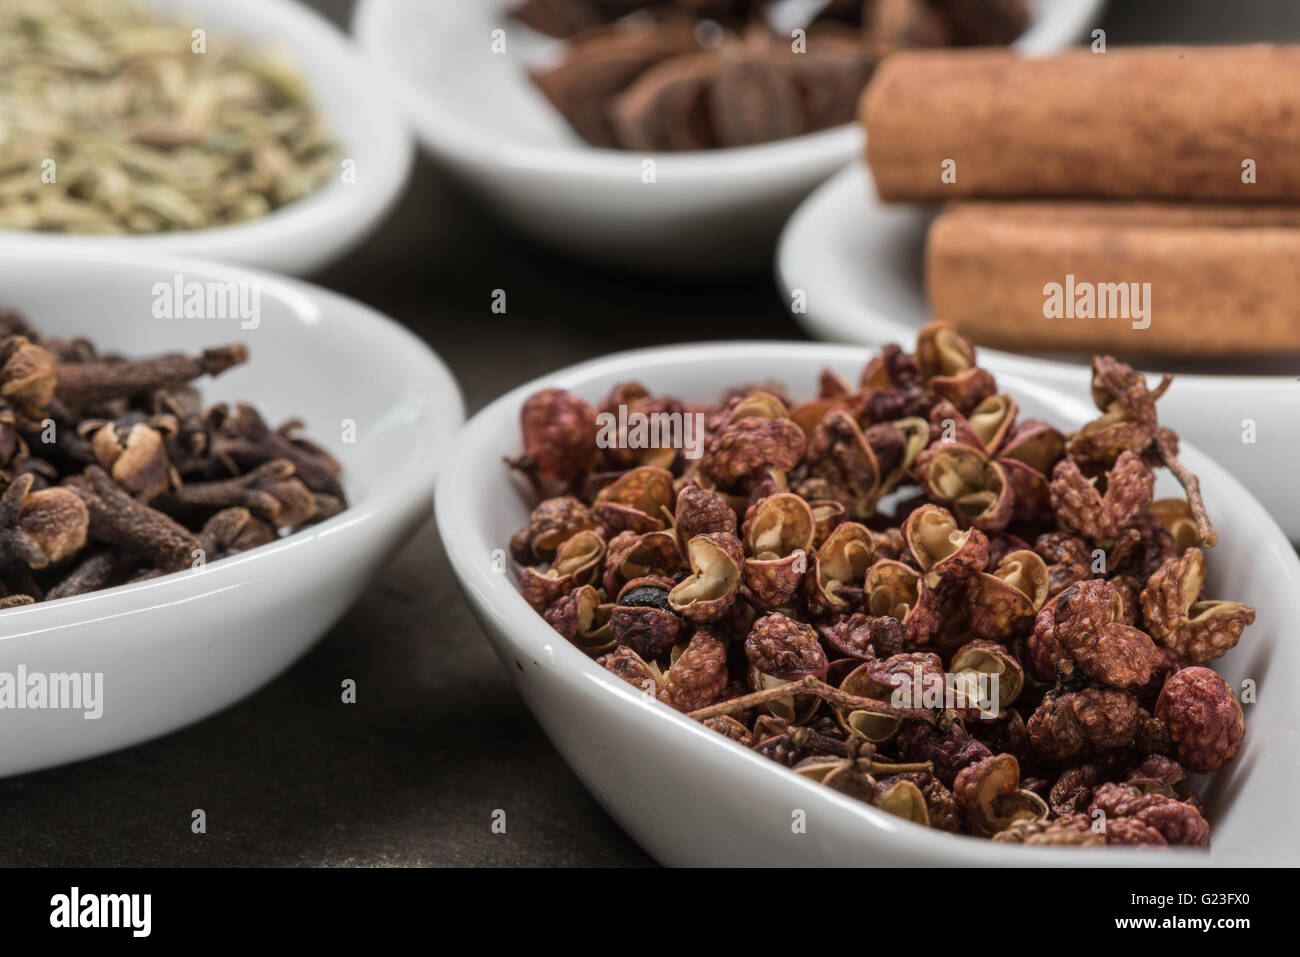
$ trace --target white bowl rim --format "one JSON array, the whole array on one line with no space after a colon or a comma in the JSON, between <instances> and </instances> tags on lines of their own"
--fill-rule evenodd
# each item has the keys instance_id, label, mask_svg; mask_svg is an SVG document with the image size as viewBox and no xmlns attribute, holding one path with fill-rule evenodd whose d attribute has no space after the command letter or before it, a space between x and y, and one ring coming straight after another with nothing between
<instances>
[{"instance_id":1,"label":"white bowl rim","mask_svg":"<svg viewBox=\"0 0 1300 957\"><path fill-rule=\"evenodd\" d=\"M0 265L23 261L74 266L78 263L108 264L128 268L157 268L165 272L191 276L219 276L235 282L259 283L263 296L288 300L307 298L319 306L322 316L333 310L347 310L346 322L360 333L397 337L411 356L420 356L426 371L419 386L449 415L452 423L443 441L430 441L423 454L407 468L401 470L388 485L349 505L343 512L303 530L239 554L205 564L201 573L206 590L212 591L237 581L247 563L272 561L284 554L326 537L339 545L359 539L371 520L423 498L430 498L448 446L464 418L464 403L456 379L441 358L413 332L364 303L300 280L242 266L168 254L141 257L138 251L76 245L66 247L0 251ZM147 605L157 605L186 596L194 578L184 570L140 582L125 584L80 595L8 609L0 619L0 641L65 627L67 610L73 608L87 617L94 614L98 604L118 600L121 596L148 593ZM10 629L10 623L22 624L22 630Z\"/></svg>"},{"instance_id":2,"label":"white bowl rim","mask_svg":"<svg viewBox=\"0 0 1300 957\"><path fill-rule=\"evenodd\" d=\"M658 174L684 184L705 182L721 177L780 181L792 171L804 168L810 157L842 156L846 161L862 149L863 132L856 123L753 146L684 152L645 152L592 147L578 141L566 146L525 146L482 135L479 128L461 121L392 65L378 45L388 18L397 14L397 5L389 0L357 0L351 27L360 44L387 77L426 146L442 156L468 166L481 165L505 167L518 174L539 173L575 180L598 178L621 181L647 157L654 157ZM1035 14L1030 26L1011 46L1029 55L1044 55L1066 47L1090 23L1094 22L1108 0L1074 0L1051 3L1048 16Z\"/></svg>"},{"instance_id":3,"label":"white bowl rim","mask_svg":"<svg viewBox=\"0 0 1300 957\"><path fill-rule=\"evenodd\" d=\"M247 222L159 233L116 235L49 232L0 228L0 251L7 255L13 247L56 247L84 243L93 247L166 253L207 258L238 258L238 252L248 246L285 241L321 230L344 230L363 234L397 199L407 181L414 161L413 138L404 120L345 33L316 10L294 0L258 0L247 9L271 8L276 16L293 21L295 37L321 49L338 70L348 70L355 97L366 99L367 126L363 138L387 143L387 148L374 150L363 179L349 186L329 181L302 198ZM363 140L362 130L345 131L329 126L344 156L350 144ZM260 43L267 39L255 33L260 24L249 24L239 33L247 42ZM332 119L327 106L314 96L313 105L328 125Z\"/></svg>"},{"instance_id":4,"label":"white bowl rim","mask_svg":"<svg viewBox=\"0 0 1300 957\"><path fill-rule=\"evenodd\" d=\"M1057 866L1211 866L1213 851L1171 847L1160 853L1123 847L1061 849L1000 844L974 837L942 833L918 826L901 827L898 818L800 776L704 727L664 704L647 699L558 635L509 583L504 606L498 602L498 585L507 579L491 570L491 550L499 546L481 532L468 490L457 486L469 480L470 470L456 467L476 452L476 446L492 441L495 420L508 414L513 422L525 397L541 389L553 387L577 389L595 376L646 377L657 366L680 361L709 362L723 349L729 359L815 358L823 362L863 361L876 350L870 346L778 341L738 341L669 345L620 352L563 368L517 387L480 410L463 427L449 455L450 466L439 476L435 505L440 533L452 567L476 611L490 617L515 650L526 653L537 666L549 668L573 695L614 695L621 707L642 707L647 720L673 723L685 743L691 736L716 750L718 764L779 778L798 790L804 802L821 801L856 816L886 850L906 854L914 850L950 858L952 865ZM1281 530L1254 497L1236 479L1193 446L1180 444L1180 460L1197 475L1210 478L1249 512L1270 544L1293 569L1293 580L1300 580L1300 561ZM1013 394L1030 393L1045 396L1074 415L1092 416L1086 404L1047 386L1025 380L994 362L983 362ZM509 445L499 451L502 458L515 450Z\"/></svg>"}]
</instances>

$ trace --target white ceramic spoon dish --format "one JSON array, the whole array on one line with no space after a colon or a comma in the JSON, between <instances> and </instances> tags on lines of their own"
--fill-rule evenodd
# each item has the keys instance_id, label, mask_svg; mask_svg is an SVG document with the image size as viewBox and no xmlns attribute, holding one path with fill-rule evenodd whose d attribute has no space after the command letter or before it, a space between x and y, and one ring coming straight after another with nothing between
<instances>
[{"instance_id":1,"label":"white ceramic spoon dish","mask_svg":"<svg viewBox=\"0 0 1300 957\"><path fill-rule=\"evenodd\" d=\"M584 256L651 271L702 274L757 265L768 253L781 224L811 188L862 152L861 131L853 125L749 148L654 155L656 182L643 182L643 154L594 148L584 143L529 81L527 67L556 60L562 44L509 18L515 0L359 0L353 27L365 52L387 76L425 148L496 205L502 214L528 233ZM1098 22L1103 0L1038 0L1032 24L1015 46L1032 54L1053 52L1087 35ZM504 30L506 53L492 53L493 33Z\"/></svg>"},{"instance_id":2,"label":"white ceramic spoon dish","mask_svg":"<svg viewBox=\"0 0 1300 957\"><path fill-rule=\"evenodd\" d=\"M512 391L476 415L463 429L439 481L436 512L449 559L499 658L549 737L597 799L646 850L663 863L677 865L1102 865L1293 864L1300 860L1300 827L1289 798L1300 784L1300 703L1286 685L1300 663L1300 648L1290 635L1300 610L1300 561L1262 507L1226 472L1193 448L1184 447L1181 459L1197 474L1222 540L1209 556L1210 593L1255 604L1259 616L1238 647L1215 665L1236 689L1246 677L1259 683L1259 703L1246 706L1247 736L1242 752L1206 791L1213 850L1154 852L1115 848L1088 850L1019 847L930 831L825 788L737 745L630 687L559 637L516 591L516 577L494 569L513 532L526 523L531 504L501 459L520 452L519 411L526 396L543 387L562 387L597 402L617 383L636 378L654 391L705 401L729 383L775 378L788 384L797 400L813 395L818 371L825 366L855 377L870 352L857 347L798 343L720 343L643 350L615 355L556 372ZM1091 417L1086 374L1081 370L1068 394L1008 374L999 376L1000 387L1019 401L1022 415L1048 418L1059 425L1079 424ZM1172 477L1162 474L1157 495L1180 494ZM806 812L807 833L792 833L794 810Z\"/></svg>"},{"instance_id":3,"label":"white ceramic spoon dish","mask_svg":"<svg viewBox=\"0 0 1300 957\"><path fill-rule=\"evenodd\" d=\"M855 163L818 188L791 218L782 235L777 254L778 281L791 307L796 289L806 310L793 315L808 333L820 339L877 346L889 342L912 343L918 328L930 319L923 292L922 267L926 228L935 211L931 208L879 202L865 164ZM1232 375L1180 374L1159 404L1161 420L1237 476L1257 496L1293 541L1300 541L1300 499L1295 495L1292 481L1300 435L1300 385L1295 374ZM1062 360L1036 358L980 349L981 360L991 368L1071 391L1086 375L1085 357ZM1247 420L1254 423L1254 442L1242 441L1249 433Z\"/></svg>"},{"instance_id":4,"label":"white ceramic spoon dish","mask_svg":"<svg viewBox=\"0 0 1300 957\"><path fill-rule=\"evenodd\" d=\"M393 102L343 33L305 5L291 0L145 0L159 11L206 30L209 46L227 36L285 53L307 80L316 106L338 146L339 173L316 191L263 217L236 225L160 234L100 237L0 230L0 254L12 248L49 249L76 243L95 249L133 251L142 255L162 254L204 257L298 275L312 272L341 257L365 239L384 220L406 183L413 154L411 138ZM356 181L344 181L343 161L352 160Z\"/></svg>"},{"instance_id":5,"label":"white ceramic spoon dish","mask_svg":"<svg viewBox=\"0 0 1300 957\"><path fill-rule=\"evenodd\" d=\"M21 311L44 334L93 336L101 348L134 357L243 341L252 352L248 364L197 382L205 401L249 401L274 425L291 418L305 419L307 432L340 460L350 505L342 514L271 544L189 571L67 599L0 611L0 674L102 673L102 717L87 720L81 710L0 710L0 776L86 758L158 736L224 708L263 685L294 661L338 619L406 538L430 513L434 476L464 411L458 388L443 363L413 334L363 305L305 284L252 271L189 260L120 252L82 253L45 249L0 255L0 302ZM171 284L177 275L194 282L249 283L260 299L260 320L255 328L242 328L239 320L154 318L154 283ZM355 422L355 443L344 431Z\"/></svg>"}]
</instances>

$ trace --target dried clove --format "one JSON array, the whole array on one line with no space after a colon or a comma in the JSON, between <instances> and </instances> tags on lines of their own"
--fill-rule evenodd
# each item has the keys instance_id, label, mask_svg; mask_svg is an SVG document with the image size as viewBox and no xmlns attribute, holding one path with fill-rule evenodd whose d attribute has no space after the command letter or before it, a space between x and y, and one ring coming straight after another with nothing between
<instances>
[{"instance_id":1,"label":"dried clove","mask_svg":"<svg viewBox=\"0 0 1300 957\"><path fill-rule=\"evenodd\" d=\"M242 343L204 350L198 357L176 353L143 360L70 362L56 363L53 373L57 382L55 394L67 407L77 408L115 398L130 398L179 386L205 375L217 375L248 360L248 349Z\"/></svg>"},{"instance_id":2,"label":"dried clove","mask_svg":"<svg viewBox=\"0 0 1300 957\"><path fill-rule=\"evenodd\" d=\"M247 347L237 344L208 349L196 355L172 354L137 360L101 354L89 340L44 338L16 312L0 310L0 609L71 597L200 565L268 543L303 526L329 518L346 508L338 464L328 452L301 436L301 423L295 420L273 430L251 405L219 406L205 413L193 379L218 374L249 359Z\"/></svg>"}]
</instances>

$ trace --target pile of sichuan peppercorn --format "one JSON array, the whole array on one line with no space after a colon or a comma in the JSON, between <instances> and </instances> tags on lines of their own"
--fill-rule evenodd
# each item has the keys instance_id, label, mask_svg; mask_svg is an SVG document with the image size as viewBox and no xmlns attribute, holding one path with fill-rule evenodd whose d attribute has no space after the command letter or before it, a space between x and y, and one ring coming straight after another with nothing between
<instances>
[{"instance_id":1,"label":"pile of sichuan peppercorn","mask_svg":"<svg viewBox=\"0 0 1300 957\"><path fill-rule=\"evenodd\" d=\"M193 567L276 540L280 535L339 513L345 506L338 463L321 448L298 436L297 421L272 430L252 405L218 405L205 411L192 381L204 375L216 375L249 358L242 344L209 349L197 356L174 354L136 360L100 353L88 339L44 338L17 314L0 310L0 610L77 595Z\"/></svg>"},{"instance_id":2,"label":"pile of sichuan peppercorn","mask_svg":"<svg viewBox=\"0 0 1300 957\"><path fill-rule=\"evenodd\" d=\"M910 820L948 831L1034 845L1207 845L1209 830L1187 776L1216 770L1236 755L1244 735L1243 711L1228 684L1206 665L1235 646L1254 609L1204 596L1205 552L1216 540L1195 480L1177 460L1177 437L1157 421L1156 402L1171 380L1150 389L1144 377L1109 356L1093 361L1092 393L1101 415L1071 435L1019 414L1017 405L976 362L972 345L943 322L922 329L914 355L886 346L853 385L826 370L816 399L793 404L779 384L741 385L707 406L685 403L630 382L618 386L597 408L560 389L529 396L522 410L524 454L509 463L527 477L540 502L510 543L523 595L558 633L635 687L800 774ZM695 459L675 447L642 448L625 432L612 437L598 422L634 423L633 413L702 416L706 436ZM1187 497L1153 501L1154 470L1164 466L1179 478ZM939 686L973 694L926 697L924 689ZM993 701L977 699L976 688L997 689Z\"/></svg>"},{"instance_id":3,"label":"pile of sichuan peppercorn","mask_svg":"<svg viewBox=\"0 0 1300 957\"><path fill-rule=\"evenodd\" d=\"M1027 27L1030 10L1028 0L835 0L803 5L797 30L775 27L768 17L780 19L779 4L768 0L520 0L513 15L536 30L567 39L561 60L531 73L537 87L582 138L595 147L645 151L699 150L754 145L852 123L860 96L881 57L908 48L1011 43Z\"/></svg>"}]
</instances>

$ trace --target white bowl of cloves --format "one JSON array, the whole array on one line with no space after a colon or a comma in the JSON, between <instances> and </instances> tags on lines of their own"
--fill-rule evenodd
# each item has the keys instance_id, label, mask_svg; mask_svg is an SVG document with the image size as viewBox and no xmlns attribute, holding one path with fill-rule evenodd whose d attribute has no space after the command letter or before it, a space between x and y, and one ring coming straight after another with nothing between
<instances>
[{"instance_id":1,"label":"white bowl of cloves","mask_svg":"<svg viewBox=\"0 0 1300 957\"><path fill-rule=\"evenodd\" d=\"M0 254L0 734L0 777L102 754L169 732L224 708L272 679L326 632L411 532L429 517L434 473L463 413L458 388L442 363L411 333L359 303L296 281L201 261L123 253L37 249Z\"/></svg>"},{"instance_id":2,"label":"white bowl of cloves","mask_svg":"<svg viewBox=\"0 0 1300 957\"><path fill-rule=\"evenodd\" d=\"M1011 43L1030 53L1055 51L1094 28L1101 0L905 0L885 3L848 0L481 0L471 3L426 3L421 0L361 0L353 27L376 68L384 72L427 150L476 189L521 229L580 256L655 272L696 274L752 269L766 263L779 225L814 186L861 153L862 136L852 123L858 98L878 60L892 49L923 45Z\"/></svg>"}]
</instances>

